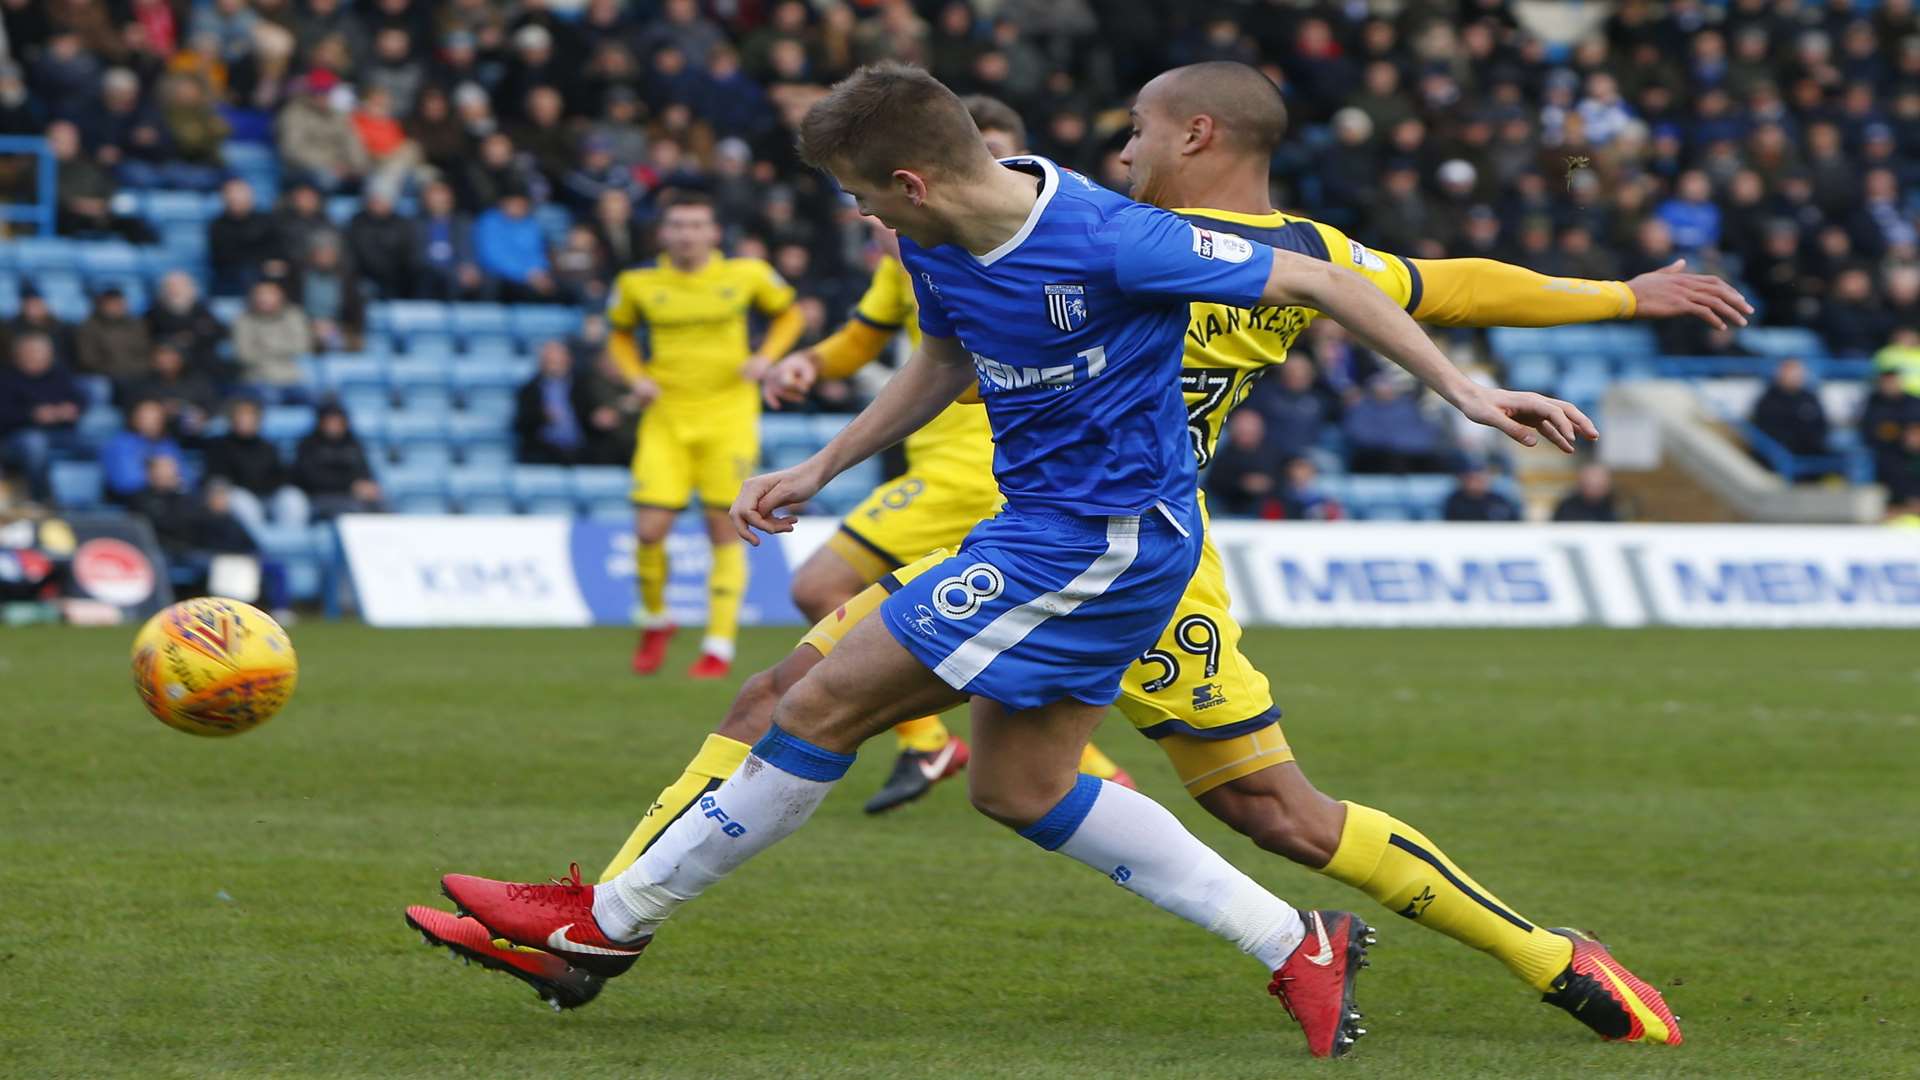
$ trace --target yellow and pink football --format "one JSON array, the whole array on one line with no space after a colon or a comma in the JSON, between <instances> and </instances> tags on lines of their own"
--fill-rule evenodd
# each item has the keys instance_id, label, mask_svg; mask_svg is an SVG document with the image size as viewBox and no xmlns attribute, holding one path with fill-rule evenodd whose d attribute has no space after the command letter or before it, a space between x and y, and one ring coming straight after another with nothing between
<instances>
[{"instance_id":1,"label":"yellow and pink football","mask_svg":"<svg viewBox=\"0 0 1920 1080\"><path fill-rule=\"evenodd\" d=\"M247 732L268 720L283 707L296 686L298 666L288 635L276 621L260 610L238 601L208 597L179 602L153 616L137 633L131 654L135 687L152 714L176 730L203 736L226 736Z\"/></svg>"}]
</instances>

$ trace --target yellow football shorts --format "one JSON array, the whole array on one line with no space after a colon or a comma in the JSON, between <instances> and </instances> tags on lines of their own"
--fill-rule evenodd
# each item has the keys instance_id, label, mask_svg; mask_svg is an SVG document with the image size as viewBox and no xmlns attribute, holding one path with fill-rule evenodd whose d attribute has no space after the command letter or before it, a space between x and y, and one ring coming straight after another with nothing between
<instances>
[{"instance_id":1,"label":"yellow football shorts","mask_svg":"<svg viewBox=\"0 0 1920 1080\"><path fill-rule=\"evenodd\" d=\"M1203 547L1202 560L1171 622L1153 649L1127 669L1118 708L1165 752L1189 793L1195 796L1271 766L1293 760L1267 680L1238 649L1243 630L1230 615L1224 565L1210 541ZM944 560L948 553L942 548L884 576L817 623L801 640L824 656L830 652L850 627L878 608L892 591Z\"/></svg>"},{"instance_id":2,"label":"yellow football shorts","mask_svg":"<svg viewBox=\"0 0 1920 1080\"><path fill-rule=\"evenodd\" d=\"M879 487L842 519L841 528L827 541L828 547L872 581L936 549L956 549L977 523L998 513L1004 500L989 476L985 486L976 481L958 482L939 471L911 471Z\"/></svg>"},{"instance_id":3,"label":"yellow football shorts","mask_svg":"<svg viewBox=\"0 0 1920 1080\"><path fill-rule=\"evenodd\" d=\"M704 506L720 510L728 509L760 459L758 411L727 408L703 413L663 409L656 405L643 413L639 424L637 448L632 463L632 500L637 506L676 510L687 507L696 489Z\"/></svg>"},{"instance_id":4,"label":"yellow football shorts","mask_svg":"<svg viewBox=\"0 0 1920 1080\"><path fill-rule=\"evenodd\" d=\"M1196 796L1227 782L1294 758L1278 725L1280 712L1273 700L1267 678L1239 651L1242 629L1231 615L1223 561L1208 539L1198 567L1181 600L1174 618L1154 646L1126 671L1117 705L1142 734L1152 739L1166 752L1190 793Z\"/></svg>"}]
</instances>

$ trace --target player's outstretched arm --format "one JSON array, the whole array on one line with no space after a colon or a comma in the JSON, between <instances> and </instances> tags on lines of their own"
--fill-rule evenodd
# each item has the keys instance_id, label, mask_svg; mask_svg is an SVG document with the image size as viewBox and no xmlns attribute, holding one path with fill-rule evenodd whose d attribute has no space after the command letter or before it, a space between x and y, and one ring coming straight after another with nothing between
<instances>
[{"instance_id":1,"label":"player's outstretched arm","mask_svg":"<svg viewBox=\"0 0 1920 1080\"><path fill-rule=\"evenodd\" d=\"M736 530L748 543L759 544L754 532L779 533L792 531L792 518L774 516L780 509L806 502L838 473L916 432L972 385L976 375L969 355L956 339L927 335L906 365L884 386L873 402L816 454L792 468L752 477L744 484L729 512Z\"/></svg>"},{"instance_id":2,"label":"player's outstretched arm","mask_svg":"<svg viewBox=\"0 0 1920 1080\"><path fill-rule=\"evenodd\" d=\"M1277 249L1260 303L1275 306L1302 306L1318 309L1342 324L1356 339L1409 371L1473 421L1499 429L1523 445L1534 446L1541 435L1565 452L1572 453L1577 438L1597 439L1598 433L1591 420L1569 403L1539 395L1485 387L1468 378L1445 357L1407 313L1361 275L1305 255Z\"/></svg>"},{"instance_id":3,"label":"player's outstretched arm","mask_svg":"<svg viewBox=\"0 0 1920 1080\"><path fill-rule=\"evenodd\" d=\"M1417 321L1439 325L1477 327L1510 326L1540 327L1614 320L1696 317L1720 330L1729 325L1744 326L1753 308L1734 287L1716 276L1686 272L1684 259L1626 281L1550 277L1519 266L1481 257L1431 260L1406 259L1422 282L1421 299L1413 314Z\"/></svg>"}]
</instances>

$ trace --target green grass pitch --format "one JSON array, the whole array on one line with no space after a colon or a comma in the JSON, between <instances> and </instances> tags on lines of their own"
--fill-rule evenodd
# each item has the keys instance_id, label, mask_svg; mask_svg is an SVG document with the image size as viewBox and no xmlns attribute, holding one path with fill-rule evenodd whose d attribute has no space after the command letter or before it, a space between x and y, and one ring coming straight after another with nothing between
<instances>
[{"instance_id":1,"label":"green grass pitch","mask_svg":"<svg viewBox=\"0 0 1920 1080\"><path fill-rule=\"evenodd\" d=\"M1193 806L1153 748L1113 717L1099 739L1158 798L1252 875L1301 905L1354 907L1382 931L1359 993L1372 1033L1345 1062L1313 1063L1252 961L1067 860L1048 857L969 811L958 784L884 820L859 813L892 757L878 742L810 826L684 911L634 970L584 1011L555 1016L519 983L426 949L400 920L405 903L438 901L437 875L452 870L541 879L577 859L591 876L718 716L733 687L626 675L626 632L381 632L354 625L299 625L302 683L286 713L253 735L216 742L176 734L145 715L126 680L128 630L0 630L0 1075L83 1077L1010 1077L1883 1077L1920 1075L1920 1002L1910 950L1920 933L1920 684L1912 634L1857 632L1255 632L1248 651L1274 678L1294 747L1322 788L1408 819L1523 914L1598 930L1628 964L1667 991L1688 1036L1680 1049L1605 1045L1518 985L1496 964L1250 846ZM747 636L742 670L773 661L795 637L775 628Z\"/></svg>"}]
</instances>

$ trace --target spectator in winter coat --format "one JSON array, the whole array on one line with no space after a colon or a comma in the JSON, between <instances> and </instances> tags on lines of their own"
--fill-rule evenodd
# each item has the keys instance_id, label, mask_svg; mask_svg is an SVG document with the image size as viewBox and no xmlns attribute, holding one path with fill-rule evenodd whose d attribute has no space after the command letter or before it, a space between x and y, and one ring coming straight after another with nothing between
<instances>
[{"instance_id":1,"label":"spectator in winter coat","mask_svg":"<svg viewBox=\"0 0 1920 1080\"><path fill-rule=\"evenodd\" d=\"M149 399L160 402L167 416L166 430L177 438L190 440L197 438L210 414L217 406L217 395L212 380L188 368L179 347L161 340L152 346L146 368L141 375L115 387L115 401L123 408L130 408L133 402Z\"/></svg>"},{"instance_id":2,"label":"spectator in winter coat","mask_svg":"<svg viewBox=\"0 0 1920 1080\"><path fill-rule=\"evenodd\" d=\"M1242 409L1231 414L1207 477L1209 507L1226 516L1265 516L1271 503L1280 497L1280 476L1286 460L1268 440L1265 420L1258 411Z\"/></svg>"},{"instance_id":3,"label":"spectator in winter coat","mask_svg":"<svg viewBox=\"0 0 1920 1080\"><path fill-rule=\"evenodd\" d=\"M382 509L382 493L372 475L364 449L350 428L346 414L338 405L326 405L319 410L314 431L301 440L297 448L293 468L293 481L309 498L312 516L318 520L344 513L376 511Z\"/></svg>"},{"instance_id":4,"label":"spectator in winter coat","mask_svg":"<svg viewBox=\"0 0 1920 1080\"><path fill-rule=\"evenodd\" d=\"M201 376L212 376L218 365L216 349L227 338L227 331L200 296L198 285L192 274L177 270L168 272L161 280L157 292L146 313L146 325L151 342L169 344L179 350L188 367Z\"/></svg>"},{"instance_id":5,"label":"spectator in winter coat","mask_svg":"<svg viewBox=\"0 0 1920 1080\"><path fill-rule=\"evenodd\" d=\"M79 446L75 428L85 405L79 385L65 368L57 365L50 340L42 333L26 332L12 338L12 365L0 371L0 463L26 476L31 494L40 499L47 495L47 470L53 454Z\"/></svg>"},{"instance_id":6,"label":"spectator in winter coat","mask_svg":"<svg viewBox=\"0 0 1920 1080\"><path fill-rule=\"evenodd\" d=\"M276 446L259 435L262 415L260 403L248 398L237 398L228 407L229 433L209 441L205 447L204 470L208 480L223 479L231 488L230 499L234 515L257 536L270 517L281 526L304 526L310 513L306 494L292 485L290 473Z\"/></svg>"},{"instance_id":7,"label":"spectator in winter coat","mask_svg":"<svg viewBox=\"0 0 1920 1080\"><path fill-rule=\"evenodd\" d=\"M235 177L221 187L222 212L208 223L208 257L213 269L213 292L219 295L242 295L258 275L260 267L269 260L283 257L279 232L272 217L258 209L252 187L244 180Z\"/></svg>"},{"instance_id":8,"label":"spectator in winter coat","mask_svg":"<svg viewBox=\"0 0 1920 1080\"><path fill-rule=\"evenodd\" d=\"M367 174L372 161L350 119L334 109L329 100L340 79L325 69L315 69L304 78L300 91L284 106L275 122L275 140L284 166L293 174L330 192L355 185Z\"/></svg>"},{"instance_id":9,"label":"spectator in winter coat","mask_svg":"<svg viewBox=\"0 0 1920 1080\"><path fill-rule=\"evenodd\" d=\"M97 294L93 310L75 333L77 368L81 373L105 375L117 385L145 374L151 339L144 322L130 313L125 295L119 287L108 287Z\"/></svg>"},{"instance_id":10,"label":"spectator in winter coat","mask_svg":"<svg viewBox=\"0 0 1920 1080\"><path fill-rule=\"evenodd\" d=\"M518 458L522 463L573 464L584 462L589 448L589 416L593 407L587 381L574 374L572 359L564 342L550 339L540 349L537 373L517 392L514 429L518 442Z\"/></svg>"},{"instance_id":11,"label":"spectator in winter coat","mask_svg":"<svg viewBox=\"0 0 1920 1080\"><path fill-rule=\"evenodd\" d=\"M1458 485L1443 504L1443 516L1446 521L1483 522L1511 522L1521 520L1520 508L1511 500L1492 489L1490 475L1484 466L1478 463L1471 463L1458 476Z\"/></svg>"},{"instance_id":12,"label":"spectator in winter coat","mask_svg":"<svg viewBox=\"0 0 1920 1080\"><path fill-rule=\"evenodd\" d=\"M347 251L350 263L364 280L376 288L380 296L389 299L404 299L413 296L413 284L417 276L413 223L396 215L394 201L389 190L372 185L363 198L361 210L353 217L346 231Z\"/></svg>"},{"instance_id":13,"label":"spectator in winter coat","mask_svg":"<svg viewBox=\"0 0 1920 1080\"><path fill-rule=\"evenodd\" d=\"M307 315L288 303L281 285L273 281L260 281L250 290L247 309L235 320L233 327L234 350L245 381L268 386L293 386L301 381L303 375L295 359L312 351L313 339Z\"/></svg>"},{"instance_id":14,"label":"spectator in winter coat","mask_svg":"<svg viewBox=\"0 0 1920 1080\"><path fill-rule=\"evenodd\" d=\"M105 492L110 500L124 503L146 486L148 459L161 456L172 457L178 464L183 462L183 452L178 444L166 434L166 412L158 401L149 399L135 402L128 414L126 428L111 437L100 447L99 456Z\"/></svg>"},{"instance_id":15,"label":"spectator in winter coat","mask_svg":"<svg viewBox=\"0 0 1920 1080\"><path fill-rule=\"evenodd\" d=\"M1442 430L1423 413L1413 395L1402 392L1397 375L1381 374L1369 380L1367 394L1349 406L1343 420L1353 471L1365 473L1426 472L1444 470L1448 454Z\"/></svg>"},{"instance_id":16,"label":"spectator in winter coat","mask_svg":"<svg viewBox=\"0 0 1920 1080\"><path fill-rule=\"evenodd\" d=\"M551 299L555 293L555 283L551 275L544 236L540 224L531 215L531 202L523 192L509 191L497 206L480 215L474 226L473 241L478 264L505 302L539 302Z\"/></svg>"},{"instance_id":17,"label":"spectator in winter coat","mask_svg":"<svg viewBox=\"0 0 1920 1080\"><path fill-rule=\"evenodd\" d=\"M1588 464L1579 471L1575 487L1556 506L1552 519L1557 522L1611 523L1621 519L1618 501L1614 493L1611 473L1604 465Z\"/></svg>"},{"instance_id":18,"label":"spectator in winter coat","mask_svg":"<svg viewBox=\"0 0 1920 1080\"><path fill-rule=\"evenodd\" d=\"M469 219L457 209L452 188L444 182L434 182L423 191L421 212L410 224L413 236L409 263L419 269L416 295L427 299L458 300L475 294L485 282L476 262Z\"/></svg>"},{"instance_id":19,"label":"spectator in winter coat","mask_svg":"<svg viewBox=\"0 0 1920 1080\"><path fill-rule=\"evenodd\" d=\"M1806 456L1828 453L1829 423L1819 397L1807 386L1806 366L1798 359L1787 359L1779 365L1770 384L1754 406L1750 421L1758 430L1796 455Z\"/></svg>"},{"instance_id":20,"label":"spectator in winter coat","mask_svg":"<svg viewBox=\"0 0 1920 1080\"><path fill-rule=\"evenodd\" d=\"M1873 456L1876 481L1886 484L1901 464L1905 431L1908 427L1920 426L1920 398L1908 393L1903 384L1901 370L1889 368L1878 372L1873 392L1863 404L1859 425L1862 440Z\"/></svg>"}]
</instances>

